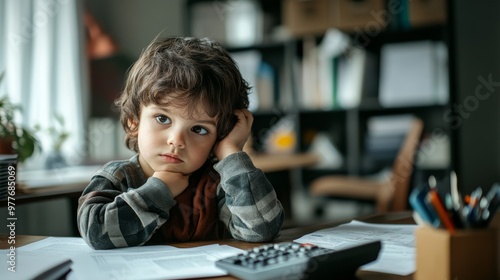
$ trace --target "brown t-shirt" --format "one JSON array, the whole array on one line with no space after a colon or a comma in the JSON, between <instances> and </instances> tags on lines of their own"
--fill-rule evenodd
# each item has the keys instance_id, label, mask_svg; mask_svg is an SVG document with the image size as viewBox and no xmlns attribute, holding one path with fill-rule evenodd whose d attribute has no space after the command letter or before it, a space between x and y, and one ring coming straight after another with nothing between
<instances>
[{"instance_id":1,"label":"brown t-shirt","mask_svg":"<svg viewBox=\"0 0 500 280\"><path fill-rule=\"evenodd\" d=\"M217 188L220 178L217 172L210 167L205 167L190 177L188 187L179 195L174 199L178 202L170 210L170 215L166 223L160 227L161 239L176 242L181 242L203 240L212 240L222 238L225 227L223 223L219 221L216 194Z\"/></svg>"}]
</instances>

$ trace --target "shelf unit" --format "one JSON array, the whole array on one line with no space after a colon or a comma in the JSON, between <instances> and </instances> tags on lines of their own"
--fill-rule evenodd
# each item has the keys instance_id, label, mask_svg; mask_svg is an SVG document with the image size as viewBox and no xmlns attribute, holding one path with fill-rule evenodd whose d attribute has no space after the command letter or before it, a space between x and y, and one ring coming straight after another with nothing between
<instances>
[{"instance_id":1,"label":"shelf unit","mask_svg":"<svg viewBox=\"0 0 500 280\"><path fill-rule=\"evenodd\" d=\"M329 136L331 141L344 156L345 161L342 167L333 169L320 169L302 168L300 178L306 189L309 182L320 175L333 174L366 175L372 171L363 167L364 147L364 141L367 131L367 120L371 117L375 116L405 114L413 114L423 119L425 126L425 134L431 134L437 131L451 137L452 133L450 126L443 118L443 113L450 109L451 100L445 105L406 106L385 108L380 105L376 98L364 98L358 107L350 109L334 108L328 110L301 109L298 100L301 93L296 83L297 69L294 65L294 61L301 58L303 54L303 37L276 42L264 41L264 43L243 47L228 47L229 52L237 52L255 50L261 52L263 61L271 65L277 74L276 94L274 98L276 106L271 109L254 111L253 139L254 149L259 152L263 151L262 137L280 118L291 115L295 122L297 133L297 151L308 151L312 136L316 132L324 132ZM449 26L445 24L414 28L407 30L385 30L370 38L369 42L364 42L364 49L374 55L376 65L379 65L381 46L390 43L426 40L441 41L449 45ZM414 185L422 184L430 173L442 178L451 168L451 159L449 164L438 168L421 169L417 167L415 171ZM281 8L277 8L280 1L272 5L263 1L259 1L265 8L264 12L278 13L276 18L281 19ZM373 73L377 82L379 80L380 68ZM201 1L188 1L188 11L192 5ZM316 42L321 42L322 37L315 35ZM378 89L378 83L372 87ZM349 34L353 39L356 34Z\"/></svg>"}]
</instances>

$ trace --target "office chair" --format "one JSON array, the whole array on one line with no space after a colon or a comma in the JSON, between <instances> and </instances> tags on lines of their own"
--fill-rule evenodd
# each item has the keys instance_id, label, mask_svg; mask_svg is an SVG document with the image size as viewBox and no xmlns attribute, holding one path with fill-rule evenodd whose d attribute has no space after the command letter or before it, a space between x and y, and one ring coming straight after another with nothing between
<instances>
[{"instance_id":1,"label":"office chair","mask_svg":"<svg viewBox=\"0 0 500 280\"><path fill-rule=\"evenodd\" d=\"M423 121L418 118L414 118L395 159L392 168L390 176L386 176L381 180L367 179L362 177L335 175L329 175L320 177L312 181L309 187L309 191L311 195L373 203L375 204L375 211L381 213L407 210L407 201L414 165L414 158L419 144L423 129Z\"/></svg>"}]
</instances>

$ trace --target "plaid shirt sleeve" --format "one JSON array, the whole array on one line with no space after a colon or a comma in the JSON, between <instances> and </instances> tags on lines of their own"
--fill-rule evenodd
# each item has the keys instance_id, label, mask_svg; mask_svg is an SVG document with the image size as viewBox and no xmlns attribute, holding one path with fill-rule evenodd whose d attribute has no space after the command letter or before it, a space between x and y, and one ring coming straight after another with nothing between
<instances>
[{"instance_id":1,"label":"plaid shirt sleeve","mask_svg":"<svg viewBox=\"0 0 500 280\"><path fill-rule=\"evenodd\" d=\"M218 190L218 204L221 221L225 224L232 236L236 239L249 242L265 242L274 239L278 234L284 220L284 213L283 208L276 195L274 188L260 169L256 168L248 155L244 152L239 152L229 156L217 163L214 167L217 172L221 175L221 181Z\"/></svg>"},{"instance_id":2,"label":"plaid shirt sleeve","mask_svg":"<svg viewBox=\"0 0 500 280\"><path fill-rule=\"evenodd\" d=\"M107 164L96 173L80 197L77 217L78 227L81 235L90 246L96 249L105 249L141 245L150 239L156 229L166 222L169 216L169 210L174 206L175 202L169 190L161 180L153 177L145 180L137 163L130 161L116 161Z\"/></svg>"}]
</instances>

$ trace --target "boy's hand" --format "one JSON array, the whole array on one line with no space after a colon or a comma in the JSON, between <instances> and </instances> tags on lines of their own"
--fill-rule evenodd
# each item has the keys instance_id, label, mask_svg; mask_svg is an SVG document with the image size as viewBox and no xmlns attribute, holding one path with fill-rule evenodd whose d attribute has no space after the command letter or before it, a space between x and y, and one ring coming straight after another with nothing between
<instances>
[{"instance_id":1,"label":"boy's hand","mask_svg":"<svg viewBox=\"0 0 500 280\"><path fill-rule=\"evenodd\" d=\"M175 197L182 193L187 187L189 182L189 176L181 173L172 172L164 171L158 171L154 172L153 177L155 177L163 181L167 186L171 192L173 197Z\"/></svg>"},{"instance_id":2,"label":"boy's hand","mask_svg":"<svg viewBox=\"0 0 500 280\"><path fill-rule=\"evenodd\" d=\"M220 160L221 160L229 155L243 150L243 148L251 133L251 129L253 121L253 116L249 110L245 109L235 110L235 114L238 119L234 127L227 136L226 136L215 145L214 150L215 156Z\"/></svg>"}]
</instances>

